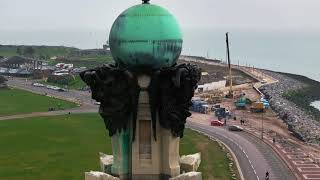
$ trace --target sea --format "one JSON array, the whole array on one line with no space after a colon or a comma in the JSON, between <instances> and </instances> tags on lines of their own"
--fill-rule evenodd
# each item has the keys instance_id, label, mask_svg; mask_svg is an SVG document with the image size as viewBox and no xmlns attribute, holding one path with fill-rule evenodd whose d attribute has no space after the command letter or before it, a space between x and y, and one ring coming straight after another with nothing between
<instances>
[{"instance_id":1,"label":"sea","mask_svg":"<svg viewBox=\"0 0 320 180\"><path fill-rule=\"evenodd\" d=\"M311 102L311 106L312 106L318 109L319 111L320 109L320 101L316 101L312 103Z\"/></svg>"},{"instance_id":2,"label":"sea","mask_svg":"<svg viewBox=\"0 0 320 180\"><path fill-rule=\"evenodd\" d=\"M226 56L225 32L229 31L230 50L231 60L232 64L236 64L291 73L303 75L318 81L320 81L320 32L311 31L285 30L251 30L220 28L203 28L194 27L190 28L183 28L184 44L182 54L186 55L201 56L214 59L219 59L225 62ZM0 30L0 44L31 45L59 45L75 47L83 49L92 48L101 48L103 44L107 42L109 31L108 27L106 30L42 30Z\"/></svg>"}]
</instances>

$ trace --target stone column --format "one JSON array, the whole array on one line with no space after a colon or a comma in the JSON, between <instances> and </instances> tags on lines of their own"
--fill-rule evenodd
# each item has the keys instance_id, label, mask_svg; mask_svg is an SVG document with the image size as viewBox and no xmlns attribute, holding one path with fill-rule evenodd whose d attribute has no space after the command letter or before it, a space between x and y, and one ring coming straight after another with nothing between
<instances>
[{"instance_id":1,"label":"stone column","mask_svg":"<svg viewBox=\"0 0 320 180\"><path fill-rule=\"evenodd\" d=\"M161 169L161 165L160 146L161 140L159 135L157 132L157 137L158 141L155 141L153 137L153 133L151 115L149 100L149 95L147 89L150 83L150 76L143 75L138 77L138 82L141 89L139 97L138 110L138 114L136 124L135 140L132 144L132 180L156 180L160 179ZM159 133L159 125L157 121L157 130Z\"/></svg>"}]
</instances>

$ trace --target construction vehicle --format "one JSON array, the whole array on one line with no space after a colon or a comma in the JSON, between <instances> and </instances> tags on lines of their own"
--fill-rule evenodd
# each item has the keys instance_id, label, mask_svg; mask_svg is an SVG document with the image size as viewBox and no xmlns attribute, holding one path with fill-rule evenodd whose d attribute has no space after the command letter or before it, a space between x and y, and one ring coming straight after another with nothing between
<instances>
[{"instance_id":1,"label":"construction vehicle","mask_svg":"<svg viewBox=\"0 0 320 180\"><path fill-rule=\"evenodd\" d=\"M220 107L220 108L215 109L215 116L218 117L219 120L224 119L228 117L230 117L230 111L225 108Z\"/></svg>"},{"instance_id":2,"label":"construction vehicle","mask_svg":"<svg viewBox=\"0 0 320 180\"><path fill-rule=\"evenodd\" d=\"M211 91L207 91L209 92L199 94L199 97L203 100L209 103L210 104L217 104L222 102L223 98L223 93L221 91L217 90L213 90Z\"/></svg>"},{"instance_id":3,"label":"construction vehicle","mask_svg":"<svg viewBox=\"0 0 320 180\"><path fill-rule=\"evenodd\" d=\"M192 107L191 105L190 110L196 112L206 114L208 114L210 110L208 103L204 101L200 100L192 100Z\"/></svg>"},{"instance_id":4,"label":"construction vehicle","mask_svg":"<svg viewBox=\"0 0 320 180\"><path fill-rule=\"evenodd\" d=\"M210 104L216 104L221 103L223 99L222 96L211 94L202 94L204 95L200 95L200 97Z\"/></svg>"},{"instance_id":5,"label":"construction vehicle","mask_svg":"<svg viewBox=\"0 0 320 180\"><path fill-rule=\"evenodd\" d=\"M243 94L242 93L236 102L235 100L235 105L237 109L245 109L246 108L247 100L244 93Z\"/></svg>"},{"instance_id":6,"label":"construction vehicle","mask_svg":"<svg viewBox=\"0 0 320 180\"><path fill-rule=\"evenodd\" d=\"M252 112L257 113L261 113L265 111L265 110L263 102L257 101L259 102L253 102L251 107L250 110Z\"/></svg>"},{"instance_id":7,"label":"construction vehicle","mask_svg":"<svg viewBox=\"0 0 320 180\"><path fill-rule=\"evenodd\" d=\"M269 101L265 100L267 99L261 98L261 100L259 101L263 102L265 110L266 108L267 110L270 106Z\"/></svg>"}]
</instances>

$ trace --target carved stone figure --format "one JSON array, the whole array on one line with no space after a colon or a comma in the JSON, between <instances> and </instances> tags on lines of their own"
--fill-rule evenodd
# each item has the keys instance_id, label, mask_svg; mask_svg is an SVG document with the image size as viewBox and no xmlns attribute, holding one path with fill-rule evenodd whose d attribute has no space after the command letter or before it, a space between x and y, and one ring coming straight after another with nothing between
<instances>
[{"instance_id":1,"label":"carved stone figure","mask_svg":"<svg viewBox=\"0 0 320 180\"><path fill-rule=\"evenodd\" d=\"M186 120L191 114L189 110L194 93L201 76L201 71L196 65L184 64L177 65L176 62L181 53L183 40L181 31L177 22L173 15L162 7L150 4L148 0L143 0L142 4L129 8L118 16L111 29L109 39L111 53L115 63L85 71L80 74L81 78L92 89L92 98L101 103L99 112L104 121L107 130L112 140L113 162L110 168L110 162L104 170L108 174L118 177L122 180L141 180L145 179L166 180L180 175L179 152L179 143L184 131Z\"/></svg>"},{"instance_id":2,"label":"carved stone figure","mask_svg":"<svg viewBox=\"0 0 320 180\"><path fill-rule=\"evenodd\" d=\"M152 125L155 133L156 115L158 112L160 125L164 128L171 130L173 136L178 137L183 137L183 132L186 122L186 118L190 116L189 108L191 105L191 100L194 95L194 91L197 87L197 83L200 81L201 73L200 69L197 66L188 64L181 64L168 68L164 68L150 73L151 79L151 83L149 89L148 89L150 100L152 119ZM99 112L103 119L110 136L112 136L117 132L121 132L122 129L126 129L130 120L135 122L137 117L137 111L138 97L141 90L137 82L137 74L126 69L121 69L113 65L107 65L82 72L80 75L83 80L92 89L92 98L101 103Z\"/></svg>"}]
</instances>

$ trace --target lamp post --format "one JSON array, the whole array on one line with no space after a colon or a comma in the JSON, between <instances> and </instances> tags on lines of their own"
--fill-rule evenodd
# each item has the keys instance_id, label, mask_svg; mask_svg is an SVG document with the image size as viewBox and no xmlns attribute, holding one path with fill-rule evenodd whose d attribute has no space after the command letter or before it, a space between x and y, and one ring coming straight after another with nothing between
<instances>
[{"instance_id":1,"label":"lamp post","mask_svg":"<svg viewBox=\"0 0 320 180\"><path fill-rule=\"evenodd\" d=\"M261 127L262 125L261 132L261 138L263 141L263 137L264 125L264 118L263 114L264 116L264 112L263 110L262 115L261 121L262 119Z\"/></svg>"}]
</instances>

